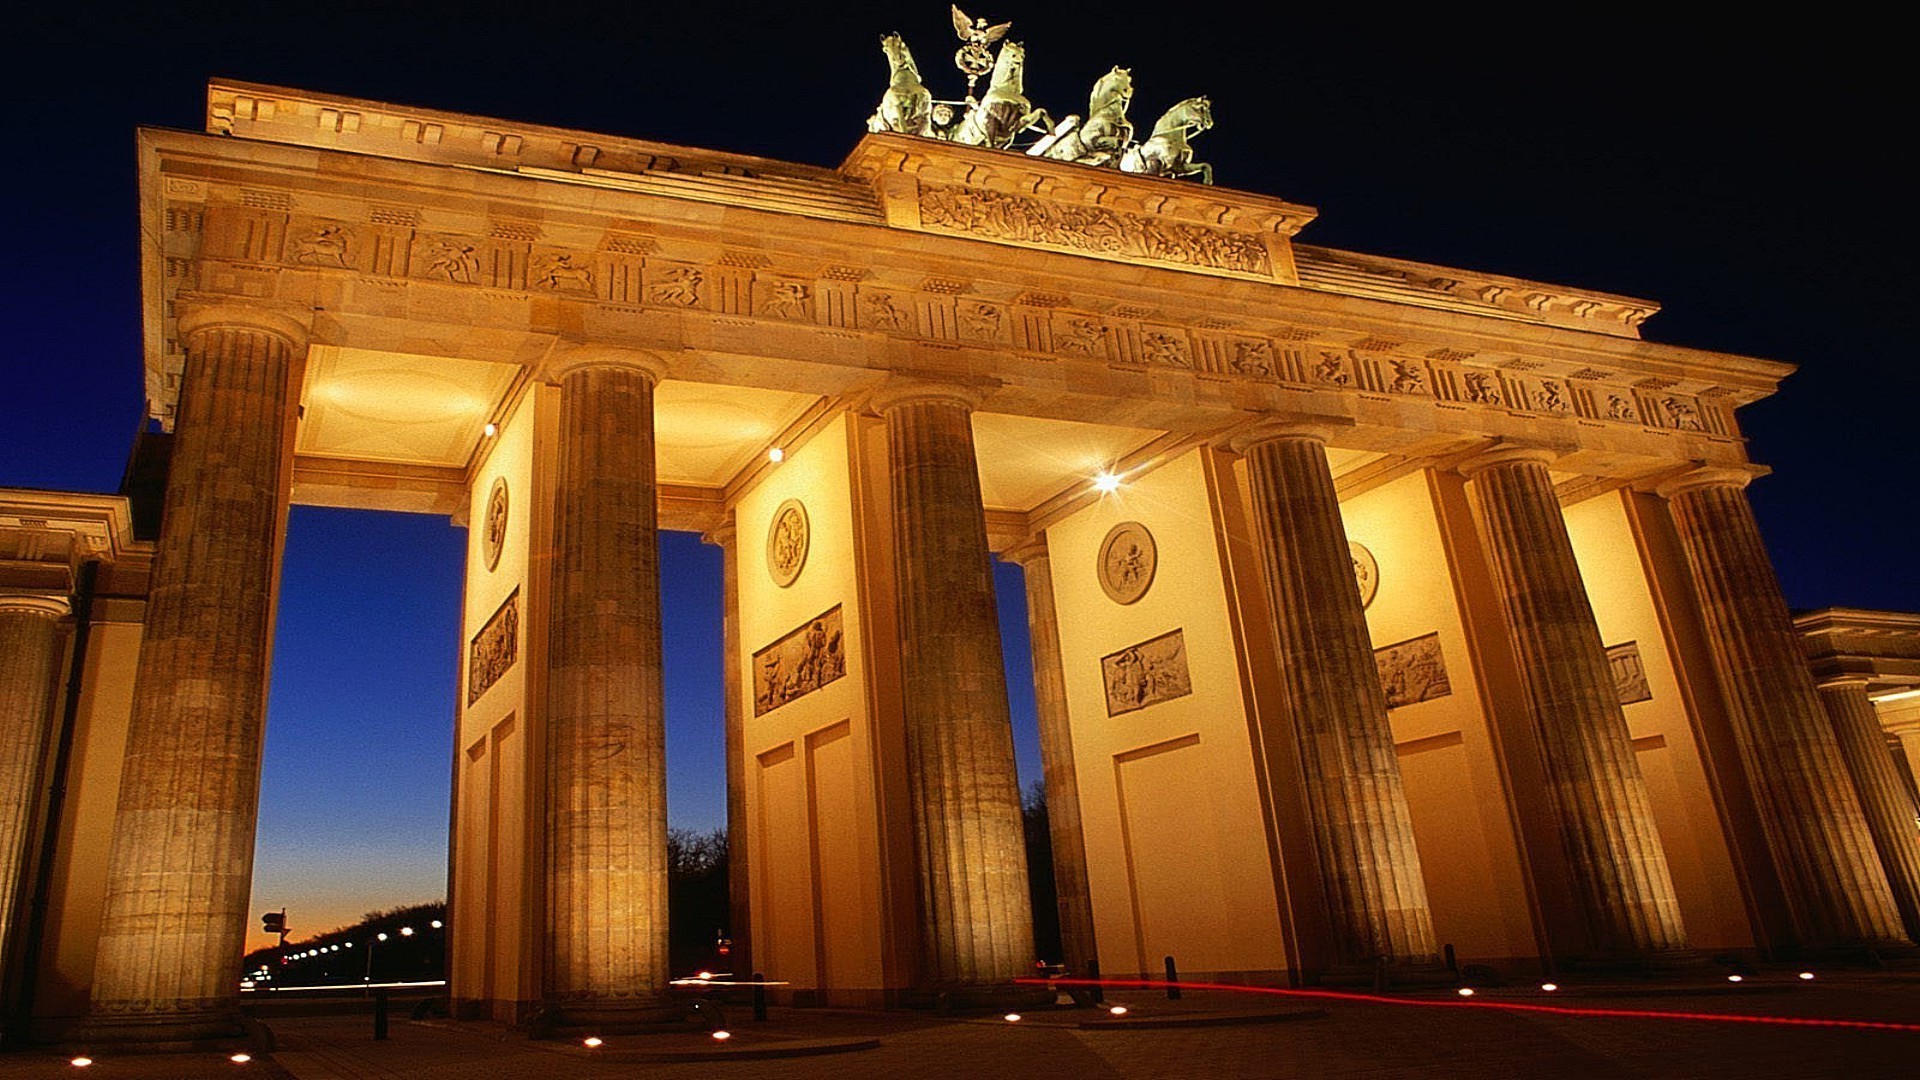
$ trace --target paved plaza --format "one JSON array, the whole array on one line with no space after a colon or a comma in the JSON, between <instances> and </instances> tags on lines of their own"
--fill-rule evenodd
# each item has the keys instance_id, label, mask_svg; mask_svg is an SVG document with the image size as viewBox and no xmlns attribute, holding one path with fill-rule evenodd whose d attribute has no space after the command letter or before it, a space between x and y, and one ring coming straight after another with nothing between
<instances>
[{"instance_id":1,"label":"paved plaza","mask_svg":"<svg viewBox=\"0 0 1920 1080\"><path fill-rule=\"evenodd\" d=\"M237 1066L214 1054L185 1057L102 1057L84 1073L90 1078L290 1078L296 1080L433 1080L647 1076L695 1078L922 1078L1441 1077L1910 1077L1920 1071L1920 978L1842 974L1799 985L1790 973L1772 973L1734 989L1704 984L1652 993L1622 988L1549 997L1532 988L1482 989L1465 1008L1451 992L1408 995L1401 1003L1190 992L1177 1004L1149 991L1112 996L1131 1008L1128 1017L1111 1024L1089 1009L1026 1016L1018 1025L990 1018L955 1019L908 1013L775 1010L764 1025L730 1007L731 1054L804 1041L875 1039L878 1047L820 1056L730 1060L715 1055L680 1063L599 1058L571 1045L533 1043L503 1027L395 1020L389 1041L374 1042L367 1014L284 1017L273 1022L280 1050L269 1058ZM712 1044L702 1032L686 1031L608 1040L602 1051L663 1056ZM0 1080L79 1074L54 1055L22 1054L0 1059ZM1736 1015L1911 1025L1911 1030L1720 1021L1698 1017ZM1489 1006L1545 1003L1576 1010L1694 1014L1691 1018L1514 1012Z\"/></svg>"}]
</instances>

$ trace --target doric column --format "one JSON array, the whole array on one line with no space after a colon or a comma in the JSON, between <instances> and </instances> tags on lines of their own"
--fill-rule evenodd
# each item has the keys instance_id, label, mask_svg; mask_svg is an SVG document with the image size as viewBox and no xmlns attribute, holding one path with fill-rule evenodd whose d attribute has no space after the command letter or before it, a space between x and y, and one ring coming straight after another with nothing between
<instances>
[{"instance_id":1,"label":"doric column","mask_svg":"<svg viewBox=\"0 0 1920 1080\"><path fill-rule=\"evenodd\" d=\"M972 403L962 390L922 384L891 385L872 402L887 428L909 790L914 813L922 921L922 988L939 991L1001 985L1025 973L1033 952L1023 832L995 600L970 418Z\"/></svg>"},{"instance_id":2,"label":"doric column","mask_svg":"<svg viewBox=\"0 0 1920 1080\"><path fill-rule=\"evenodd\" d=\"M1038 534L1001 556L1024 570L1036 707L1053 868L1064 963L1073 972L1084 973L1088 962L1097 958L1085 848L1049 558L1044 534Z\"/></svg>"},{"instance_id":3,"label":"doric column","mask_svg":"<svg viewBox=\"0 0 1920 1080\"><path fill-rule=\"evenodd\" d=\"M1827 718L1743 488L1752 474L1728 469L1702 469L1662 486L1687 561L1726 707L1786 893L1796 933L1803 948L1906 945L1897 907L1830 722Z\"/></svg>"},{"instance_id":4,"label":"doric column","mask_svg":"<svg viewBox=\"0 0 1920 1080\"><path fill-rule=\"evenodd\" d=\"M721 548L723 556L723 634L722 641L726 774L726 802L728 853L729 932L733 949L730 959L734 971L743 976L754 971L751 944L751 902L746 795L746 772L739 627L738 555L734 517L730 510L724 523L703 538Z\"/></svg>"},{"instance_id":5,"label":"doric column","mask_svg":"<svg viewBox=\"0 0 1920 1080\"><path fill-rule=\"evenodd\" d=\"M1868 680L1863 677L1837 677L1822 681L1818 690L1855 789L1909 938L1920 939L1920 819L1920 814L1899 772L1867 690Z\"/></svg>"},{"instance_id":6,"label":"doric column","mask_svg":"<svg viewBox=\"0 0 1920 1080\"><path fill-rule=\"evenodd\" d=\"M560 394L547 712L548 944L545 997L560 1023L613 1027L658 1019L667 1013L663 992L669 975L663 698L653 394L660 373L649 356L614 350L576 350L564 356L555 375Z\"/></svg>"},{"instance_id":7,"label":"doric column","mask_svg":"<svg viewBox=\"0 0 1920 1080\"><path fill-rule=\"evenodd\" d=\"M1335 943L1335 965L1350 970L1368 967L1383 957L1400 964L1428 964L1436 953L1428 901L1384 699L1326 452L1327 429L1309 424L1268 423L1235 440L1234 449L1246 456L1264 580L1272 611L1281 670L1293 723Z\"/></svg>"},{"instance_id":8,"label":"doric column","mask_svg":"<svg viewBox=\"0 0 1920 1080\"><path fill-rule=\"evenodd\" d=\"M31 814L36 800L46 748L60 647L59 622L70 613L67 598L33 594L0 594L0 957L7 954L16 927L12 919L24 874L27 838L32 829Z\"/></svg>"},{"instance_id":9,"label":"doric column","mask_svg":"<svg viewBox=\"0 0 1920 1080\"><path fill-rule=\"evenodd\" d=\"M1681 917L1650 800L1549 471L1550 450L1503 446L1476 457L1459 469L1469 480L1473 506L1544 761L1546 781L1589 936L1587 960L1624 959L1682 950L1687 946Z\"/></svg>"},{"instance_id":10,"label":"doric column","mask_svg":"<svg viewBox=\"0 0 1920 1080\"><path fill-rule=\"evenodd\" d=\"M247 927L278 557L287 511L294 374L306 348L302 328L271 313L246 308L210 307L183 311L179 326L186 357L129 726L95 971L88 1036L165 1042L232 1035L239 1030L237 977Z\"/></svg>"}]
</instances>

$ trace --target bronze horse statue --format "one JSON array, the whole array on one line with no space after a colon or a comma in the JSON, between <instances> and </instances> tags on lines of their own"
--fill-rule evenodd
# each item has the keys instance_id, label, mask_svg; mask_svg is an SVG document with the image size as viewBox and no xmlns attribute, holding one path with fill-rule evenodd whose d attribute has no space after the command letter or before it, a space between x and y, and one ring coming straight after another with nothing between
<instances>
[{"instance_id":1,"label":"bronze horse statue","mask_svg":"<svg viewBox=\"0 0 1920 1080\"><path fill-rule=\"evenodd\" d=\"M1166 111L1156 123L1152 135L1145 142L1127 149L1120 159L1121 171L1152 176L1175 178L1198 175L1203 184L1212 184L1212 165L1194 161L1189 139L1209 129L1213 123L1208 99L1202 96L1185 99Z\"/></svg>"},{"instance_id":2,"label":"bronze horse statue","mask_svg":"<svg viewBox=\"0 0 1920 1080\"><path fill-rule=\"evenodd\" d=\"M1091 92L1087 120L1047 141L1039 150L1042 157L1096 166L1111 164L1132 140L1134 129L1126 115L1133 93L1130 70L1116 66L1096 82Z\"/></svg>"},{"instance_id":3,"label":"bronze horse statue","mask_svg":"<svg viewBox=\"0 0 1920 1080\"><path fill-rule=\"evenodd\" d=\"M1023 93L1024 48L1021 44L1010 41L1003 43L995 59L990 85L982 99L971 104L951 139L960 144L1005 149L1021 133L1037 125L1049 128L1053 125L1045 110L1033 107Z\"/></svg>"},{"instance_id":4,"label":"bronze horse statue","mask_svg":"<svg viewBox=\"0 0 1920 1080\"><path fill-rule=\"evenodd\" d=\"M881 46L889 62L891 71L889 85L869 123L869 132L892 132L922 136L931 134L932 99L930 91L923 85L915 62L901 35L896 32L881 38Z\"/></svg>"}]
</instances>

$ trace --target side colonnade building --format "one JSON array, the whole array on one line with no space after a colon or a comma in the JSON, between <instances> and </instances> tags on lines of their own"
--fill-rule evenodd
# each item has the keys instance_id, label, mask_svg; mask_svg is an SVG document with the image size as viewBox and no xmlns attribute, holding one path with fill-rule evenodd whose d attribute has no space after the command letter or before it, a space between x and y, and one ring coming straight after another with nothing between
<instances>
[{"instance_id":1,"label":"side colonnade building","mask_svg":"<svg viewBox=\"0 0 1920 1080\"><path fill-rule=\"evenodd\" d=\"M440 514L468 528L450 871L451 990L458 1016L605 1026L650 1019L666 1007L665 793L658 530L696 530L724 550L727 783L736 941L798 1001L866 1005L991 999L1035 961L991 557L1022 565L1066 962L1122 976L1161 970L1277 983L1421 976L1450 945L1461 960L1527 970L1658 968L1726 952L1782 958L1904 952L1920 928L1920 850L1912 777L1883 731L1920 664L1914 620L1868 613L1871 662L1808 665L1820 634L1789 617L1744 491L1753 478L1735 410L1772 393L1789 365L1642 340L1652 302L1296 243L1315 211L1275 198L880 132L830 169L220 80L212 82L205 132L140 131L146 385L151 418L126 497L0 490L0 902L10 976L39 1036L191 1041L235 1030L278 566L291 503Z\"/></svg>"}]
</instances>

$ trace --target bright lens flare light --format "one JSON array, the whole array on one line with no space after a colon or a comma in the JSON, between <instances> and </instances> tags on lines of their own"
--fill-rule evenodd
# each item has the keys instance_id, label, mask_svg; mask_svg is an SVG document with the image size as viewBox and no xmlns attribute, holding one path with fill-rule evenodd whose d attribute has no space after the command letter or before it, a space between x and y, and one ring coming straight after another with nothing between
<instances>
[{"instance_id":1,"label":"bright lens flare light","mask_svg":"<svg viewBox=\"0 0 1920 1080\"><path fill-rule=\"evenodd\" d=\"M583 1045L590 1049L599 1047L603 1044L603 1040L596 1036L589 1036L583 1040Z\"/></svg>"},{"instance_id":2,"label":"bright lens flare light","mask_svg":"<svg viewBox=\"0 0 1920 1080\"><path fill-rule=\"evenodd\" d=\"M1117 491L1121 484L1120 477L1109 471L1101 471L1092 481L1095 490L1103 494L1109 494Z\"/></svg>"},{"instance_id":3,"label":"bright lens flare light","mask_svg":"<svg viewBox=\"0 0 1920 1080\"><path fill-rule=\"evenodd\" d=\"M773 447L768 450L767 456L770 463L778 464L784 460L784 450L779 447Z\"/></svg>"}]
</instances>

